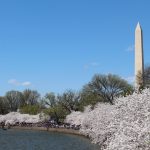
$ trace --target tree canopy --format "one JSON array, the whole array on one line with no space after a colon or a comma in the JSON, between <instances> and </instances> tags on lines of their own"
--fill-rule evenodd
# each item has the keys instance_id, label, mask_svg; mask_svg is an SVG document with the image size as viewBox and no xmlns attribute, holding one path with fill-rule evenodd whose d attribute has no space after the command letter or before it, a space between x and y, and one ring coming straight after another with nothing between
<instances>
[{"instance_id":1,"label":"tree canopy","mask_svg":"<svg viewBox=\"0 0 150 150\"><path fill-rule=\"evenodd\" d=\"M88 96L93 97L95 101L104 102L108 102L112 104L113 104L113 102L114 98L122 95L124 96L131 93L133 90L132 86L125 80L116 75L108 74L109 75L96 74L88 84L83 87L83 97L88 98Z\"/></svg>"}]
</instances>

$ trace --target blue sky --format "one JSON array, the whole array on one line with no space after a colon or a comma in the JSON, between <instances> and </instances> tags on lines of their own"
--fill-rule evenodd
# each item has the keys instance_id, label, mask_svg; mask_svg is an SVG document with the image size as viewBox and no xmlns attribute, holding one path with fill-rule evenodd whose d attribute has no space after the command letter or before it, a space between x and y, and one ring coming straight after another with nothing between
<instances>
[{"instance_id":1,"label":"blue sky","mask_svg":"<svg viewBox=\"0 0 150 150\"><path fill-rule=\"evenodd\" d=\"M6 0L4 1L0 1L0 95L4 95L6 91L12 90L12 89L21 91L27 88L38 90L42 94L49 92L61 93L67 89L80 90L82 86L89 82L95 73L105 74L110 73L117 74L122 77L131 80L134 74L134 31L137 23L139 20L143 29L144 37L144 46L145 64L150 63L150 45L149 41L150 37L150 23L149 19L150 9L149 10L150 0L127 0L123 1L119 0L57 0Z\"/></svg>"}]
</instances>

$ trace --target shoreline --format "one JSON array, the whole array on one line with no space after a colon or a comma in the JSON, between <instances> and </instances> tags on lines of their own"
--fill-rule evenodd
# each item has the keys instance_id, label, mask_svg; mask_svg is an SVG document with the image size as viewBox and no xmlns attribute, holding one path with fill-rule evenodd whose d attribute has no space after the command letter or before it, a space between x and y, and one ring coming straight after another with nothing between
<instances>
[{"instance_id":1,"label":"shoreline","mask_svg":"<svg viewBox=\"0 0 150 150\"><path fill-rule=\"evenodd\" d=\"M13 126L15 127L11 127L10 129L14 129L25 130L35 130L40 131L55 132L67 134L70 134L75 135L82 136L86 138L89 138L87 137L81 133L80 134L79 130L68 129L62 128L49 128L48 130L44 127L25 127Z\"/></svg>"}]
</instances>

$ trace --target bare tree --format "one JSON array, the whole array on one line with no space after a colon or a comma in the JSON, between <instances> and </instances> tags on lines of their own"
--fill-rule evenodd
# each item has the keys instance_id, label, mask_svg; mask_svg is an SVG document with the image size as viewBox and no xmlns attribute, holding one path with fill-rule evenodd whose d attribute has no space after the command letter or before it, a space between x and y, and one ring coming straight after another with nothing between
<instances>
[{"instance_id":1,"label":"bare tree","mask_svg":"<svg viewBox=\"0 0 150 150\"><path fill-rule=\"evenodd\" d=\"M145 88L149 88L150 86L150 66L146 66L148 67L145 67L143 75L141 72L138 72L137 76L136 77L139 87L138 88L139 91Z\"/></svg>"},{"instance_id":2,"label":"bare tree","mask_svg":"<svg viewBox=\"0 0 150 150\"><path fill-rule=\"evenodd\" d=\"M33 90L27 89L23 91L23 104L26 105L33 105L37 104L40 98L40 95L37 91Z\"/></svg>"},{"instance_id":3,"label":"bare tree","mask_svg":"<svg viewBox=\"0 0 150 150\"><path fill-rule=\"evenodd\" d=\"M17 111L17 110L20 106L21 105L22 93L18 91L15 91L11 90L13 91L8 91L5 96L6 100L8 104L9 110L12 111Z\"/></svg>"},{"instance_id":4,"label":"bare tree","mask_svg":"<svg viewBox=\"0 0 150 150\"><path fill-rule=\"evenodd\" d=\"M44 98L44 100L45 104L51 107L54 107L56 105L56 101L57 101L54 93L52 92L48 93L47 93Z\"/></svg>"},{"instance_id":5,"label":"bare tree","mask_svg":"<svg viewBox=\"0 0 150 150\"><path fill-rule=\"evenodd\" d=\"M145 67L144 74L144 86L146 87L150 87L150 66L146 66L148 67Z\"/></svg>"},{"instance_id":6,"label":"bare tree","mask_svg":"<svg viewBox=\"0 0 150 150\"><path fill-rule=\"evenodd\" d=\"M84 93L95 96L100 101L106 102L110 102L112 105L113 103L114 98L120 96L120 95L124 95L124 96L128 94L132 93L133 89L131 85L127 83L127 81L119 77L120 76L110 74L106 75L104 75L98 74L94 76L91 82L84 86L83 91L84 89Z\"/></svg>"},{"instance_id":7,"label":"bare tree","mask_svg":"<svg viewBox=\"0 0 150 150\"><path fill-rule=\"evenodd\" d=\"M8 113L8 112L9 108L8 110L8 105L5 97L0 97L0 114L4 114Z\"/></svg>"},{"instance_id":8,"label":"bare tree","mask_svg":"<svg viewBox=\"0 0 150 150\"><path fill-rule=\"evenodd\" d=\"M58 95L58 100L61 106L69 112L72 112L74 109L74 111L78 110L78 107L80 98L79 94L76 93L71 90L69 90L65 92L61 95Z\"/></svg>"}]
</instances>

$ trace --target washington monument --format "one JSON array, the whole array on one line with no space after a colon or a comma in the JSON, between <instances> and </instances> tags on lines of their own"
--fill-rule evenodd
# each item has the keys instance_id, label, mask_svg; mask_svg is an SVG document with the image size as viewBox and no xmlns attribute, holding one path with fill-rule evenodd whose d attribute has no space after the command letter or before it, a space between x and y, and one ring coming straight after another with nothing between
<instances>
[{"instance_id":1,"label":"washington monument","mask_svg":"<svg viewBox=\"0 0 150 150\"><path fill-rule=\"evenodd\" d=\"M135 88L139 88L142 84L143 86L143 78L144 68L144 64L143 49L143 40L142 29L139 23L138 23L135 30Z\"/></svg>"}]
</instances>

